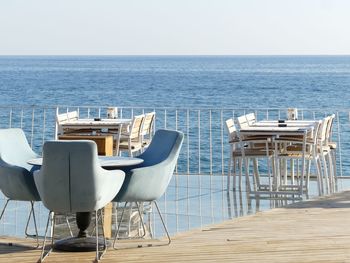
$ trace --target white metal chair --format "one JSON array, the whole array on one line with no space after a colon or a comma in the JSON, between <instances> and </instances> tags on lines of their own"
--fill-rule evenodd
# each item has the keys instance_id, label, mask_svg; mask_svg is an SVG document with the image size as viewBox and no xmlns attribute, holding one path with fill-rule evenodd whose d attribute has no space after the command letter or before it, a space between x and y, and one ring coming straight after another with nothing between
<instances>
[{"instance_id":1,"label":"white metal chair","mask_svg":"<svg viewBox=\"0 0 350 263\"><path fill-rule=\"evenodd\" d=\"M227 187L228 191L230 187L230 178L233 170L233 189L236 189L236 176L237 164L238 162L239 174L239 188L243 187L242 186L242 181L243 155L246 159L246 169L250 170L249 169L249 164L251 159L253 161L254 177L254 190L257 190L263 186L260 182L260 179L258 167L258 158L267 158L268 164L268 173L270 177L270 171L269 162L272 156L272 152L269 148L268 143L268 138L240 138L237 130L234 123L234 120L231 118L225 122L229 138L230 148L230 157L228 169ZM259 147L254 147L255 144L259 144ZM249 178L246 182L249 183Z\"/></svg>"},{"instance_id":2,"label":"white metal chair","mask_svg":"<svg viewBox=\"0 0 350 263\"><path fill-rule=\"evenodd\" d=\"M316 122L312 134L306 134L301 137L284 137L276 139L274 141L278 149L277 154L278 160L276 162L278 174L282 174L283 178L277 178L284 183L279 184L278 190L293 193L299 194L300 196L304 194L304 192L308 193L310 177L310 168L312 161L315 166L318 186L319 195L322 195L324 191L324 186L322 176L322 159L320 154L319 145L322 136L322 132L325 122L323 121ZM293 160L302 160L301 170L301 174L297 173L297 179L295 182L294 171L294 164ZM287 171L287 164L286 160L291 160L291 180L288 184Z\"/></svg>"},{"instance_id":3,"label":"white metal chair","mask_svg":"<svg viewBox=\"0 0 350 263\"><path fill-rule=\"evenodd\" d=\"M146 113L144 118L143 121L141 131L141 141L143 150L147 148L149 145L153 135L153 129L155 117L155 112L148 112L150 113Z\"/></svg>"},{"instance_id":4,"label":"white metal chair","mask_svg":"<svg viewBox=\"0 0 350 263\"><path fill-rule=\"evenodd\" d=\"M337 143L333 141L332 142L332 137L333 125L335 117L335 114L333 114L329 116L328 126L327 124L326 138L327 146L328 146L330 150L330 154L332 162L333 171L332 178L332 186L334 191L338 190L337 189L337 176L336 161L336 157Z\"/></svg>"},{"instance_id":5,"label":"white metal chair","mask_svg":"<svg viewBox=\"0 0 350 263\"><path fill-rule=\"evenodd\" d=\"M79 116L78 111L70 111L72 112L68 112L60 114L59 115L57 111L56 118L55 136L55 139L59 138L58 137L58 135L60 135L64 134L64 131L62 127L62 124L69 121L76 120L80 117Z\"/></svg>"},{"instance_id":6,"label":"white metal chair","mask_svg":"<svg viewBox=\"0 0 350 263\"><path fill-rule=\"evenodd\" d=\"M141 135L142 123L144 118L144 114L140 115L134 116L131 124L128 131L124 131L122 130L120 137L116 139L116 155L118 155L122 152L125 151L123 152L127 151L129 156L133 156L134 151L135 152L141 152L142 150L142 144Z\"/></svg>"},{"instance_id":7,"label":"white metal chair","mask_svg":"<svg viewBox=\"0 0 350 263\"><path fill-rule=\"evenodd\" d=\"M249 126L253 125L256 121L256 118L255 113L250 113L245 115L247 122Z\"/></svg>"}]
</instances>

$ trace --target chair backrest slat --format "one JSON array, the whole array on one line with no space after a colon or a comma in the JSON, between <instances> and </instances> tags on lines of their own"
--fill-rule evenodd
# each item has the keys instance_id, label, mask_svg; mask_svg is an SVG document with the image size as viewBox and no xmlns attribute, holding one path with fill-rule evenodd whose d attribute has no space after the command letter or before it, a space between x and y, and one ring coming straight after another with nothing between
<instances>
[{"instance_id":1,"label":"chair backrest slat","mask_svg":"<svg viewBox=\"0 0 350 263\"><path fill-rule=\"evenodd\" d=\"M234 123L234 119L232 118L225 120L226 128L228 133L229 141L230 141L237 138L237 130Z\"/></svg>"},{"instance_id":2,"label":"chair backrest slat","mask_svg":"<svg viewBox=\"0 0 350 263\"><path fill-rule=\"evenodd\" d=\"M130 134L129 139L138 139L140 138L140 134L142 126L142 122L143 122L144 115L136 115L138 116L134 116L130 129Z\"/></svg>"},{"instance_id":3,"label":"chair backrest slat","mask_svg":"<svg viewBox=\"0 0 350 263\"><path fill-rule=\"evenodd\" d=\"M152 133L153 125L155 116L155 112L149 112L151 113L146 113L144 119L143 118L142 129L142 133L141 131L142 136L147 135Z\"/></svg>"}]
</instances>

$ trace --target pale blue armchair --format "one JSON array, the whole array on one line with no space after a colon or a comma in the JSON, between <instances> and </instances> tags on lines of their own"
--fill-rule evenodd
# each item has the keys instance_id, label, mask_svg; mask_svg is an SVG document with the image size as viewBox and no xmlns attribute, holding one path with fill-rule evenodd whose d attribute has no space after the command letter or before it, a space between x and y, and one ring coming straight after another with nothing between
<instances>
[{"instance_id":1,"label":"pale blue armchair","mask_svg":"<svg viewBox=\"0 0 350 263\"><path fill-rule=\"evenodd\" d=\"M135 202L138 208L141 222L144 227L140 211L139 204L141 202L149 202L154 203L158 212L168 239L168 244L170 244L171 240L166 226L163 219L156 200L160 198L165 192L172 177L176 165L183 141L184 136L181 132L169 130L157 130L153 137L151 143L144 153L143 153L137 157L145 160L142 164L129 168L125 169L126 175L125 180L120 191L113 201L116 202L125 202L125 204L118 227L116 232L113 246L116 248L116 243L125 208L128 202Z\"/></svg>"},{"instance_id":2,"label":"pale blue armchair","mask_svg":"<svg viewBox=\"0 0 350 263\"><path fill-rule=\"evenodd\" d=\"M27 236L31 236L26 232L32 215L33 217L35 232L35 236L37 239L37 248L38 246L38 235L34 209L34 201L40 201L40 197L37 191L34 181L32 171L36 168L26 162L30 159L37 158L37 154L33 152L27 141L26 137L22 129L16 128L11 128L9 129L0 129L0 188L7 199L0 216L0 220L2 219L9 201L13 200L22 201L29 201L31 205L31 209L26 226L25 232Z\"/></svg>"},{"instance_id":3,"label":"pale blue armchair","mask_svg":"<svg viewBox=\"0 0 350 263\"><path fill-rule=\"evenodd\" d=\"M103 242L104 242L102 255L99 253L98 222L98 218L102 218L102 214L101 209L116 196L124 180L125 175L123 171L119 170L108 171L102 168L99 164L96 144L92 141L85 141L50 141L45 143L43 147L43 163L40 171L35 171L34 176L36 185L44 206L50 211L46 229L44 243L41 257L39 261L43 261L46 256L51 252L52 248L45 253L44 249L46 240L46 235L50 220L52 231L54 231L55 223L55 215L60 214L77 213L77 223L80 230L78 236L59 241L54 244L52 235L51 242L51 247L60 248L64 250L75 251L74 249L70 250L65 248L73 245L76 240L79 243L85 240L89 243L96 241L96 261L100 260L107 248L102 224ZM95 212L95 222L96 226L95 230L96 238L86 236L86 230L90 222L91 212ZM80 219L85 218L82 223Z\"/></svg>"}]
</instances>

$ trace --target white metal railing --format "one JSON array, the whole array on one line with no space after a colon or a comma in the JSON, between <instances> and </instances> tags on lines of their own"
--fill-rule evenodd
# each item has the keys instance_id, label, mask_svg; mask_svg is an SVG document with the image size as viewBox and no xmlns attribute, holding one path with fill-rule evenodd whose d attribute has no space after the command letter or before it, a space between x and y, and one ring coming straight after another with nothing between
<instances>
[{"instance_id":1,"label":"white metal railing","mask_svg":"<svg viewBox=\"0 0 350 263\"><path fill-rule=\"evenodd\" d=\"M155 108L133 107L118 107L118 116L124 118L131 118L132 116L150 111L156 111L155 129L163 128L181 130L185 135L185 141L182 151L180 155L176 173L183 174L191 174L222 175L226 174L229 155L229 146L227 142L227 135L224 123L227 118L236 117L251 112L255 113L258 120L267 119L277 119L286 118L286 109L226 109L203 108L199 109L177 108ZM107 107L91 106L0 106L0 128L17 127L23 128L33 149L40 153L42 145L45 140L53 139L55 132L55 117L57 112L62 113L77 109L81 118L94 117L106 117ZM299 109L299 119L315 119L324 117L328 114L335 113L336 117L333 127L333 140L338 144L337 153L337 158L338 176L345 176L350 175L350 136L350 110Z\"/></svg>"},{"instance_id":2,"label":"white metal railing","mask_svg":"<svg viewBox=\"0 0 350 263\"><path fill-rule=\"evenodd\" d=\"M160 201L162 209L169 227L173 229L172 234L195 227L199 227L229 218L251 212L250 207L246 203L250 200L245 200L243 192L226 192L226 184L224 176L227 172L230 148L227 142L228 138L225 128L225 120L232 117L236 117L251 112L255 113L258 120L286 118L286 109L242 109L188 108L118 107L118 117L128 118L141 113L156 111L155 129L165 128L180 130L185 134L185 139L174 177L166 193ZM107 107L83 106L15 106L0 106L0 128L19 127L24 130L32 147L37 153L41 153L42 146L44 142L55 138L55 130L56 114L74 110L78 110L81 118L92 117L106 117ZM338 175L346 177L350 174L350 110L299 109L299 119L317 119L332 113L336 114L333 130L333 140L338 143L337 158ZM39 204L39 222L43 226L47 215L45 209ZM16 234L18 225L17 219L24 218L22 205L15 211L21 214L15 220ZM6 225L1 223L1 231ZM256 204L256 211L260 208Z\"/></svg>"}]
</instances>

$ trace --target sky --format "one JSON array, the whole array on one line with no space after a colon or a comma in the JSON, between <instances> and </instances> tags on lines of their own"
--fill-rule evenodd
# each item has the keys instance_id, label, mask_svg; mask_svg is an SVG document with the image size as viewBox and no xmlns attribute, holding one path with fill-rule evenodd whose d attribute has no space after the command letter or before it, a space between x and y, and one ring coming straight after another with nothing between
<instances>
[{"instance_id":1,"label":"sky","mask_svg":"<svg viewBox=\"0 0 350 263\"><path fill-rule=\"evenodd\" d=\"M350 54L350 0L344 0L0 0L0 55L339 55Z\"/></svg>"}]
</instances>

